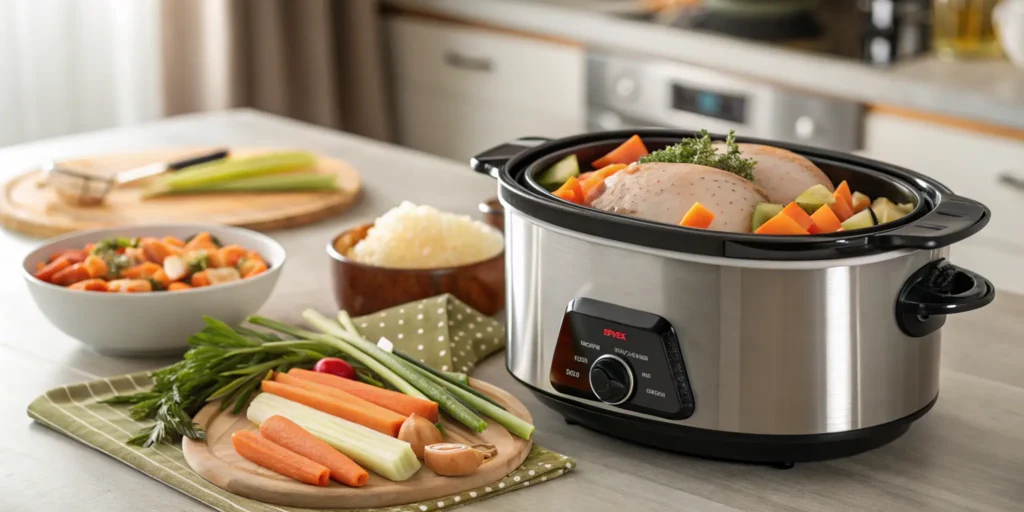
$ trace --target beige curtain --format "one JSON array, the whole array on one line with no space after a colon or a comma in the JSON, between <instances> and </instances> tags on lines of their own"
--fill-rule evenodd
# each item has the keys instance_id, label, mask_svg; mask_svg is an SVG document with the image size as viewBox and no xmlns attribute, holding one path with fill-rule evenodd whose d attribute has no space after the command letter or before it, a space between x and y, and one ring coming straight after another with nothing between
<instances>
[{"instance_id":1,"label":"beige curtain","mask_svg":"<svg viewBox=\"0 0 1024 512\"><path fill-rule=\"evenodd\" d=\"M247 106L294 118L383 140L392 140L392 125L385 76L382 36L378 0L162 0L165 108L168 115L189 112Z\"/></svg>"}]
</instances>

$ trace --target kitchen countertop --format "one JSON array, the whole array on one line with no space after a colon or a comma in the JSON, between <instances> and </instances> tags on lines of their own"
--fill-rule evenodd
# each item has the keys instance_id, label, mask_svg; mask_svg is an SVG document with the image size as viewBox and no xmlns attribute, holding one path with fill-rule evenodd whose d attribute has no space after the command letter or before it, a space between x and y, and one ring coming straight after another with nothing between
<instances>
[{"instance_id":1,"label":"kitchen countertop","mask_svg":"<svg viewBox=\"0 0 1024 512\"><path fill-rule=\"evenodd\" d=\"M1024 297L1002 293L990 307L950 319L945 329L941 394L936 407L899 440L873 452L826 463L800 464L788 471L759 466L709 461L643 448L566 424L508 376L499 355L480 365L474 376L507 388L534 412L537 443L578 459L579 470L558 480L481 502L465 510L521 512L531 510L593 510L805 511L810 512L865 510L989 511L1024 510L1024 322ZM32 399L51 387L163 366L170 360L117 359L96 354L49 325L33 303L17 269L24 254L39 242L0 230L0 264L6 271L6 285L0 288L0 418L0 512L74 509L82 511L200 511L208 508L121 463L31 421L24 412ZM332 309L333 301L323 276L329 269L323 247L332 234L375 217L403 199L432 204L446 210L472 213L478 200L494 195L495 183L460 164L413 151L248 110L180 117L145 125L48 140L0 150L0 175L5 178L46 158L174 146L293 146L322 152L352 163L364 176L364 196L349 213L309 227L270 233L287 248L290 260L274 295L260 313L296 323L303 308Z\"/></svg>"},{"instance_id":2,"label":"kitchen countertop","mask_svg":"<svg viewBox=\"0 0 1024 512\"><path fill-rule=\"evenodd\" d=\"M877 68L851 61L776 47L710 34L672 28L610 15L601 6L630 2L602 0L381 0L391 7L430 13L532 33L576 41L590 47L620 51L696 64L823 95L849 99L869 104L882 104L1016 128L1024 128L1024 71L1003 60L971 62L947 62L928 56L898 64L890 69Z\"/></svg>"}]
</instances>

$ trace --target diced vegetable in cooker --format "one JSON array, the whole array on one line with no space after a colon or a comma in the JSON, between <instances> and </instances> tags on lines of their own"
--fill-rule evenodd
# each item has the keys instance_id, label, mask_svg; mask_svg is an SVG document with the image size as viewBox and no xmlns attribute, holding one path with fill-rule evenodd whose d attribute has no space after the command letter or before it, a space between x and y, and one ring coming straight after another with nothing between
<instances>
[{"instance_id":1,"label":"diced vegetable in cooker","mask_svg":"<svg viewBox=\"0 0 1024 512\"><path fill-rule=\"evenodd\" d=\"M823 235L866 228L895 221L911 213L917 205L910 202L898 204L886 197L873 198L852 188L858 183L840 182L836 184L813 162L801 155L785 149L757 144L736 143L731 131L725 141L713 141L705 130L699 136L684 139L677 144L648 151L648 145L636 134L591 164L591 169L581 169L577 155L569 155L541 173L536 180L556 197L579 206L690 228L768 235Z\"/></svg>"}]
</instances>

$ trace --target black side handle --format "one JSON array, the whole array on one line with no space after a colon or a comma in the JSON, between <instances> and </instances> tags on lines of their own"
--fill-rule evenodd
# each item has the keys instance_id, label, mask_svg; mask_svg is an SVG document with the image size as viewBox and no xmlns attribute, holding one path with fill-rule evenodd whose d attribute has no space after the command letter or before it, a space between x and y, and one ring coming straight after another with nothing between
<instances>
[{"instance_id":1,"label":"black side handle","mask_svg":"<svg viewBox=\"0 0 1024 512\"><path fill-rule=\"evenodd\" d=\"M945 247L965 239L981 230L991 220L991 212L987 207L976 201L963 197L951 195L944 195L935 208L924 216L907 225L891 231L879 234L876 243L886 248L931 249Z\"/></svg>"},{"instance_id":2,"label":"black side handle","mask_svg":"<svg viewBox=\"0 0 1024 512\"><path fill-rule=\"evenodd\" d=\"M474 171L492 176L492 177L497 178L502 167L515 156L526 150L551 141L551 139L542 137L523 137L492 148L471 158L470 162L470 166Z\"/></svg>"},{"instance_id":3,"label":"black side handle","mask_svg":"<svg viewBox=\"0 0 1024 512\"><path fill-rule=\"evenodd\" d=\"M936 331L944 324L946 315L975 310L991 303L995 296L995 288L989 280L975 273L954 265L942 258L929 263L913 274L901 291L896 306L897 323L904 333L913 337L921 337Z\"/></svg>"},{"instance_id":4,"label":"black side handle","mask_svg":"<svg viewBox=\"0 0 1024 512\"><path fill-rule=\"evenodd\" d=\"M168 163L166 168L170 171L173 171L209 162L226 158L229 154L229 150L225 149L220 149L212 152L189 158Z\"/></svg>"}]
</instances>

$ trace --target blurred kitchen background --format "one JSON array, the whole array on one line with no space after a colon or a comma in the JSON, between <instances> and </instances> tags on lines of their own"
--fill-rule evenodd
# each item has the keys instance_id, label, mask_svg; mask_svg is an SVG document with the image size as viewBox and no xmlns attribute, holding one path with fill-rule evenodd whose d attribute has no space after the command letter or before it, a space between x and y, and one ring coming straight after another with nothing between
<instances>
[{"instance_id":1,"label":"blurred kitchen background","mask_svg":"<svg viewBox=\"0 0 1024 512\"><path fill-rule=\"evenodd\" d=\"M561 136L585 131L650 126L729 131L855 152L929 173L958 192L991 206L995 218L986 230L958 248L958 260L983 259L988 267L1003 268L1018 290L1024 288L1024 232L1015 219L1024 218L1024 0L301 0L3 0L0 13L0 145L141 122L194 111L248 107L400 144L462 162L486 148L523 135Z\"/></svg>"}]
</instances>

